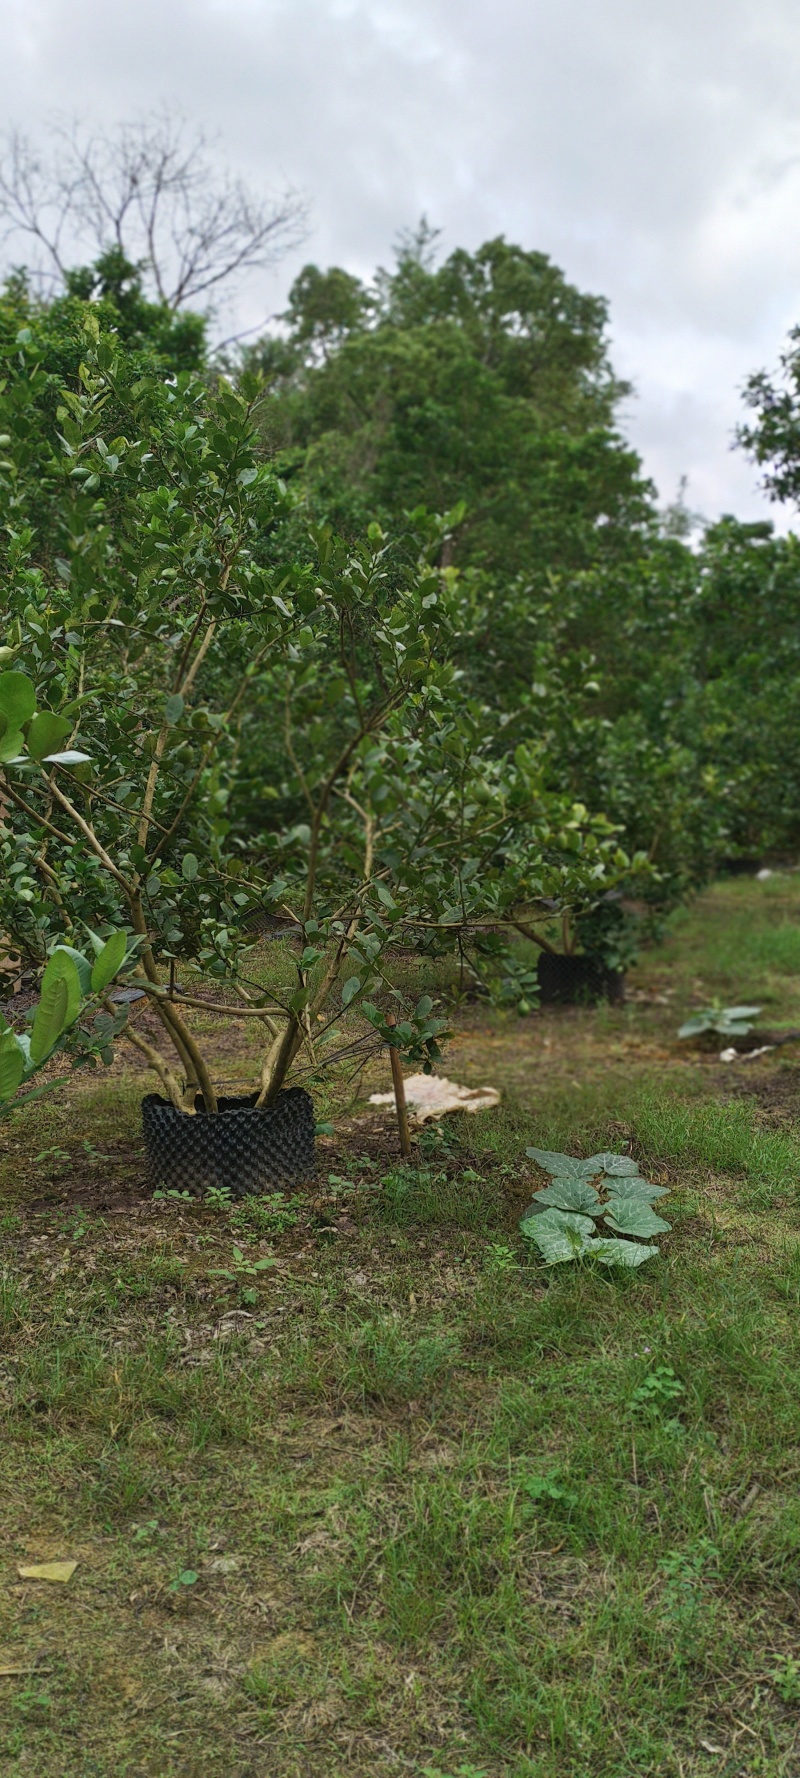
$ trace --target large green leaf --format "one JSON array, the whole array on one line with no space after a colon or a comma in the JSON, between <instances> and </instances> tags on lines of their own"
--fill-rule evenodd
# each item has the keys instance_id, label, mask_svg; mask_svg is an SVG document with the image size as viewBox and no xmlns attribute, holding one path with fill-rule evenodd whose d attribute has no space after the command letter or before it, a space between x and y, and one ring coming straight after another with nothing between
<instances>
[{"instance_id":1,"label":"large green leaf","mask_svg":"<svg viewBox=\"0 0 800 1778\"><path fill-rule=\"evenodd\" d=\"M609 1186L609 1208L614 1201L650 1202L668 1194L668 1188L653 1184L638 1176L636 1178L616 1179Z\"/></svg>"},{"instance_id":2,"label":"large green leaf","mask_svg":"<svg viewBox=\"0 0 800 1778\"><path fill-rule=\"evenodd\" d=\"M118 931L112 934L95 960L91 972L91 988L94 993L100 993L108 986L118 972L126 956L127 938L124 931Z\"/></svg>"},{"instance_id":3,"label":"large green leaf","mask_svg":"<svg viewBox=\"0 0 800 1778\"><path fill-rule=\"evenodd\" d=\"M698 1015L683 1023L678 1031L678 1038L685 1038L703 1034L714 1029L715 1020L713 1016Z\"/></svg>"},{"instance_id":4,"label":"large green leaf","mask_svg":"<svg viewBox=\"0 0 800 1778\"><path fill-rule=\"evenodd\" d=\"M625 1202L617 1200L612 1210L610 1206L606 1214L607 1225L616 1233L624 1234L639 1238L648 1239L656 1234L670 1229L671 1225L656 1214L649 1203L632 1201Z\"/></svg>"},{"instance_id":5,"label":"large green leaf","mask_svg":"<svg viewBox=\"0 0 800 1778\"><path fill-rule=\"evenodd\" d=\"M46 756L55 754L61 743L71 732L74 725L70 719L48 711L41 711L33 717L27 737L28 752L36 759L41 760Z\"/></svg>"},{"instance_id":6,"label":"large green leaf","mask_svg":"<svg viewBox=\"0 0 800 1778\"><path fill-rule=\"evenodd\" d=\"M556 1178L551 1181L550 1185L535 1194L535 1201L546 1207L553 1207L566 1212L580 1213L593 1217L603 1215L603 1209L596 1191L584 1179Z\"/></svg>"},{"instance_id":7,"label":"large green leaf","mask_svg":"<svg viewBox=\"0 0 800 1778\"><path fill-rule=\"evenodd\" d=\"M25 1065L25 1054L12 1031L8 1030L0 1034L0 1103L11 1100L22 1082Z\"/></svg>"},{"instance_id":8,"label":"large green leaf","mask_svg":"<svg viewBox=\"0 0 800 1778\"><path fill-rule=\"evenodd\" d=\"M616 1154L609 1152L604 1152L592 1156L585 1164L586 1168L592 1166L593 1174L601 1172L612 1177L622 1177L638 1175L638 1165L630 1156Z\"/></svg>"},{"instance_id":9,"label":"large green leaf","mask_svg":"<svg viewBox=\"0 0 800 1778\"><path fill-rule=\"evenodd\" d=\"M535 1242L547 1264L556 1264L572 1260L584 1254L592 1246L591 1237L594 1232L594 1224L591 1218L580 1214L564 1213L550 1207L540 1215L522 1221L521 1228L523 1233Z\"/></svg>"},{"instance_id":10,"label":"large green leaf","mask_svg":"<svg viewBox=\"0 0 800 1778\"><path fill-rule=\"evenodd\" d=\"M607 1238L599 1238L591 1243L590 1256L601 1263L632 1268L638 1267L649 1259L658 1255L658 1249L653 1246L642 1245L633 1241L625 1241Z\"/></svg>"},{"instance_id":11,"label":"large green leaf","mask_svg":"<svg viewBox=\"0 0 800 1778\"><path fill-rule=\"evenodd\" d=\"M10 726L0 738L0 764L6 764L16 760L23 755L24 745L24 739L22 733L17 729Z\"/></svg>"},{"instance_id":12,"label":"large green leaf","mask_svg":"<svg viewBox=\"0 0 800 1778\"><path fill-rule=\"evenodd\" d=\"M67 982L62 973L51 973L48 978L47 969L42 980L39 1002L34 1016L30 1045L30 1061L36 1065L42 1063L54 1048L66 1026L69 1006L69 992Z\"/></svg>"},{"instance_id":13,"label":"large green leaf","mask_svg":"<svg viewBox=\"0 0 800 1778\"><path fill-rule=\"evenodd\" d=\"M561 1179L587 1180L593 1177L600 1170L593 1162L589 1162L567 1155L550 1151L543 1151L529 1146L525 1151L527 1156L535 1160L541 1168L552 1176Z\"/></svg>"},{"instance_id":14,"label":"large green leaf","mask_svg":"<svg viewBox=\"0 0 800 1778\"><path fill-rule=\"evenodd\" d=\"M763 1009L761 1005L749 1005L747 1006L727 1007L723 1009L722 1017L726 1023L752 1019L758 1016Z\"/></svg>"},{"instance_id":15,"label":"large green leaf","mask_svg":"<svg viewBox=\"0 0 800 1778\"><path fill-rule=\"evenodd\" d=\"M69 1026L77 1020L82 1000L91 992L91 971L87 961L70 947L58 946L53 952L46 967L42 980L42 991L48 979L64 979L68 993L68 1004L65 1024ZM83 967L81 971L76 961L78 957Z\"/></svg>"},{"instance_id":16,"label":"large green leaf","mask_svg":"<svg viewBox=\"0 0 800 1778\"><path fill-rule=\"evenodd\" d=\"M26 674L16 670L11 670L0 674L0 711L6 719L7 730L18 730L33 717L35 710L35 691L33 683Z\"/></svg>"}]
</instances>

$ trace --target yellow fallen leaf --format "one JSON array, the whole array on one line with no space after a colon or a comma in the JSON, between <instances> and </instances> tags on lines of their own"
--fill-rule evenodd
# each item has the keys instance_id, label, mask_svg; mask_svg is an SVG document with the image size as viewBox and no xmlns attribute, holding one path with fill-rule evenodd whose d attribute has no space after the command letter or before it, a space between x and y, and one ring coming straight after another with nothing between
<instances>
[{"instance_id":1,"label":"yellow fallen leaf","mask_svg":"<svg viewBox=\"0 0 800 1778\"><path fill-rule=\"evenodd\" d=\"M73 1559L64 1561L54 1561L37 1565L28 1565L18 1566L17 1571L20 1579L37 1580L65 1583L70 1580L77 1566L77 1562Z\"/></svg>"}]
</instances>

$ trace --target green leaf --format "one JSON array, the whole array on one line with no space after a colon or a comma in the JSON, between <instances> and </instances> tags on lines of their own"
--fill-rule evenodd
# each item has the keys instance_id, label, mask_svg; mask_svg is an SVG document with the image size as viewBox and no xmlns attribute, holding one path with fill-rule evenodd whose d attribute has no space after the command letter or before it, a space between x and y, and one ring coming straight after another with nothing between
<instances>
[{"instance_id":1,"label":"green leaf","mask_svg":"<svg viewBox=\"0 0 800 1778\"><path fill-rule=\"evenodd\" d=\"M633 1268L640 1266L649 1259L658 1255L658 1249L653 1246L645 1246L632 1241L622 1241L606 1238L599 1238L590 1244L590 1257L604 1264Z\"/></svg>"},{"instance_id":2,"label":"green leaf","mask_svg":"<svg viewBox=\"0 0 800 1778\"><path fill-rule=\"evenodd\" d=\"M668 1188L652 1184L641 1177L616 1180L608 1187L610 1208L614 1202L649 1202L668 1194Z\"/></svg>"},{"instance_id":3,"label":"green leaf","mask_svg":"<svg viewBox=\"0 0 800 1778\"><path fill-rule=\"evenodd\" d=\"M180 693L173 693L166 699L165 708L165 719L168 725L173 726L179 722L184 710L184 699Z\"/></svg>"},{"instance_id":4,"label":"green leaf","mask_svg":"<svg viewBox=\"0 0 800 1778\"><path fill-rule=\"evenodd\" d=\"M17 670L11 670L0 674L0 712L6 719L8 729L18 730L34 716L35 708L35 687L27 675Z\"/></svg>"},{"instance_id":5,"label":"green leaf","mask_svg":"<svg viewBox=\"0 0 800 1778\"><path fill-rule=\"evenodd\" d=\"M747 1006L725 1007L722 1016L726 1022L746 1020L757 1017L762 1011L762 1006Z\"/></svg>"},{"instance_id":6,"label":"green leaf","mask_svg":"<svg viewBox=\"0 0 800 1778\"><path fill-rule=\"evenodd\" d=\"M199 866L197 857L192 853L186 853L183 858L181 868L183 878L190 883L197 877Z\"/></svg>"},{"instance_id":7,"label":"green leaf","mask_svg":"<svg viewBox=\"0 0 800 1778\"><path fill-rule=\"evenodd\" d=\"M49 981L65 981L68 992L68 1006L64 1027L74 1024L80 1012L80 1004L91 988L91 968L84 957L80 957L80 951L75 951L64 944L57 944L41 979L41 993ZM79 969L76 960L79 956L84 969Z\"/></svg>"},{"instance_id":8,"label":"green leaf","mask_svg":"<svg viewBox=\"0 0 800 1778\"><path fill-rule=\"evenodd\" d=\"M550 1151L543 1151L529 1146L525 1151L527 1156L534 1159L543 1170L560 1179L568 1179L584 1180L592 1178L599 1170L594 1161L588 1162L575 1157Z\"/></svg>"},{"instance_id":9,"label":"green leaf","mask_svg":"<svg viewBox=\"0 0 800 1778\"><path fill-rule=\"evenodd\" d=\"M638 1165L631 1157L607 1152L603 1152L593 1156L585 1163L587 1167L592 1165L594 1173L602 1172L610 1177L619 1177L636 1176L638 1172Z\"/></svg>"},{"instance_id":10,"label":"green leaf","mask_svg":"<svg viewBox=\"0 0 800 1778\"><path fill-rule=\"evenodd\" d=\"M43 981L52 969L53 973L62 973L67 981L70 997L68 1022L72 1023L78 1015L81 999L88 998L91 993L91 964L82 954L72 947L65 945L58 945L54 950L48 963Z\"/></svg>"},{"instance_id":11,"label":"green leaf","mask_svg":"<svg viewBox=\"0 0 800 1778\"><path fill-rule=\"evenodd\" d=\"M111 935L93 964L90 979L92 993L101 993L111 982L121 967L126 955L127 937L125 931L117 931Z\"/></svg>"},{"instance_id":12,"label":"green leaf","mask_svg":"<svg viewBox=\"0 0 800 1778\"><path fill-rule=\"evenodd\" d=\"M649 1203L631 1201L625 1202L618 1200L606 1210L606 1219L609 1227L616 1233L647 1239L661 1232L668 1231L672 1225L661 1218L655 1213Z\"/></svg>"},{"instance_id":13,"label":"green leaf","mask_svg":"<svg viewBox=\"0 0 800 1778\"><path fill-rule=\"evenodd\" d=\"M27 737L28 750L31 756L39 760L55 754L60 744L71 732L74 723L68 718L49 711L41 711L33 717Z\"/></svg>"},{"instance_id":14,"label":"green leaf","mask_svg":"<svg viewBox=\"0 0 800 1778\"><path fill-rule=\"evenodd\" d=\"M24 743L23 734L18 730L8 728L0 739L0 764L6 764L17 760L23 755Z\"/></svg>"},{"instance_id":15,"label":"green leaf","mask_svg":"<svg viewBox=\"0 0 800 1778\"><path fill-rule=\"evenodd\" d=\"M583 1255L592 1244L591 1237L594 1232L594 1224L591 1218L578 1214L566 1214L554 1209L547 1209L540 1215L521 1223L522 1233L535 1242L547 1264L551 1265L572 1260Z\"/></svg>"},{"instance_id":16,"label":"green leaf","mask_svg":"<svg viewBox=\"0 0 800 1778\"><path fill-rule=\"evenodd\" d=\"M4 1031L0 1037L0 1104L13 1098L22 1081L25 1064L25 1055L12 1031Z\"/></svg>"},{"instance_id":17,"label":"green leaf","mask_svg":"<svg viewBox=\"0 0 800 1778\"><path fill-rule=\"evenodd\" d=\"M342 1002L343 1006L349 1005L361 988L361 981L359 976L351 976L344 984L342 991Z\"/></svg>"},{"instance_id":18,"label":"green leaf","mask_svg":"<svg viewBox=\"0 0 800 1778\"><path fill-rule=\"evenodd\" d=\"M585 1180L565 1178L558 1178L551 1181L550 1185L535 1194L535 1200L546 1207L553 1207L563 1211L579 1213L593 1217L603 1215L603 1209L596 1191Z\"/></svg>"},{"instance_id":19,"label":"green leaf","mask_svg":"<svg viewBox=\"0 0 800 1778\"><path fill-rule=\"evenodd\" d=\"M48 977L46 970L42 980L40 996L33 1023L30 1046L30 1062L35 1065L41 1064L53 1050L67 1023L69 1004L69 995L67 983L62 974L54 973Z\"/></svg>"},{"instance_id":20,"label":"green leaf","mask_svg":"<svg viewBox=\"0 0 800 1778\"><path fill-rule=\"evenodd\" d=\"M702 1034L714 1028L714 1017L699 1015L684 1023L678 1030L678 1038L684 1038Z\"/></svg>"}]
</instances>

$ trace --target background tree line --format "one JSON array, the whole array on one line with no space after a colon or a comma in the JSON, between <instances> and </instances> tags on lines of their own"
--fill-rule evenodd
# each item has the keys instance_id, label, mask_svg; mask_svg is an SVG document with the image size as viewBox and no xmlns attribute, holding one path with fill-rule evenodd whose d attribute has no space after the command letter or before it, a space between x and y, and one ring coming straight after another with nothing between
<instances>
[{"instance_id":1,"label":"background tree line","mask_svg":"<svg viewBox=\"0 0 800 1778\"><path fill-rule=\"evenodd\" d=\"M5 563L10 577L8 659L44 650L29 627L23 577L36 578L39 620L58 609L60 637L70 636L70 608L109 575L119 535L134 537L143 484L65 469L70 450L86 451L87 345L125 353L125 387L108 379L100 405L104 437L130 429L137 388L147 389L147 436L190 421L189 410L241 393L254 427L254 476L268 470L269 493L248 514L248 552L259 586L313 586L323 534L356 551L368 532L391 541L392 572L403 578L424 558L448 591L449 723L460 710L461 740L489 800L534 774L541 808L580 807L614 834L620 860L566 876L551 861L533 889L510 828L500 851L472 858L491 878L525 879L547 944L546 911L569 915L569 940L616 962L630 949L632 901L652 919L728 860L794 855L800 835L800 763L797 739L800 566L797 539L727 517L693 537L681 511L664 515L618 420L628 387L615 376L608 352L606 304L574 288L546 256L497 239L443 258L424 223L368 285L340 268L302 270L278 325L247 347L211 350L209 311L193 305L298 237L303 207L289 196L269 207L209 168L202 143L186 144L163 118L120 137L116 162L73 132L71 184L15 141L0 180L0 209L49 255L51 282L18 268L0 296L0 348L6 369L2 421L13 446L3 472ZM275 852L276 835L302 831L306 760L290 771L275 677L265 665L212 786L217 813L193 844L232 848L247 868ZM779 378L753 377L741 442L764 467L775 498L796 497L800 456L800 354L793 338ZM341 665L316 661L296 687L304 730L321 762L338 735L346 699L359 699ZM201 664L206 701L224 704L250 650L242 593L232 622ZM413 765L430 803L444 743L435 723ZM158 620L152 608L132 641L155 684ZM87 265L66 263L63 243L69 231L95 249ZM70 444L64 404L84 403L80 444ZM450 859L416 902L445 900ZM5 924L22 943L27 925L6 896ZM220 928L231 915L220 904L205 917ZM225 453L207 415L209 450Z\"/></svg>"}]
</instances>

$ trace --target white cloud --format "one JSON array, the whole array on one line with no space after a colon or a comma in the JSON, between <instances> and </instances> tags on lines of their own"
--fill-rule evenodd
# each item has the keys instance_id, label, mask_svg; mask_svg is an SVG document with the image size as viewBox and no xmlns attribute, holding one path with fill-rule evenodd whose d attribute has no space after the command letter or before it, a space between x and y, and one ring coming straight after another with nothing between
<instances>
[{"instance_id":1,"label":"white cloud","mask_svg":"<svg viewBox=\"0 0 800 1778\"><path fill-rule=\"evenodd\" d=\"M666 500L686 471L690 502L710 513L733 507L745 516L764 510L751 468L729 448L740 407L738 391L749 370L775 360L787 327L800 316L800 119L800 11L792 0L498 0L143 0L123 9L92 0L0 0L4 53L0 84L4 114L35 134L53 108L111 122L166 99L190 119L220 131L227 156L255 181L302 186L311 198L314 231L305 249L277 274L250 281L239 297L238 316L244 326L279 308L290 277L308 257L367 273L388 256L392 239L424 211L443 231L444 246L472 245L497 232L549 252L575 282L609 297L616 363L638 386L627 424Z\"/></svg>"}]
</instances>

